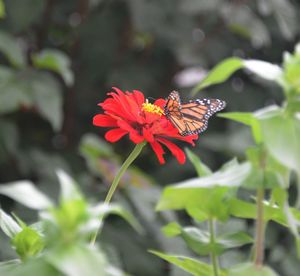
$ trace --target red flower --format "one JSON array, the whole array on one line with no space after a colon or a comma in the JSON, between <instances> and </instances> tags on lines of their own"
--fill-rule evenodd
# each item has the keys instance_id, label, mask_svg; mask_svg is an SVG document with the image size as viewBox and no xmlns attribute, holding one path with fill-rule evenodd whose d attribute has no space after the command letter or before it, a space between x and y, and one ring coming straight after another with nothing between
<instances>
[{"instance_id":1,"label":"red flower","mask_svg":"<svg viewBox=\"0 0 300 276\"><path fill-rule=\"evenodd\" d=\"M169 139L176 139L181 140L194 145L193 140L197 139L199 135L181 136L178 131L166 117L163 112L163 108L165 104L165 99L157 99L153 104L148 103L145 99L144 95L139 91L135 90L132 92L122 92L119 88L114 88L115 91L107 94L112 97L106 99L104 102L99 104L104 110L104 114L99 114L93 117L93 123L95 126L106 127L110 127L114 128L106 132L105 139L111 142L115 142L127 134L129 134L129 138L136 144L146 141L150 144L161 164L165 163L163 145L169 149L172 154L176 157L179 163L183 164L185 161L185 153Z\"/></svg>"}]
</instances>

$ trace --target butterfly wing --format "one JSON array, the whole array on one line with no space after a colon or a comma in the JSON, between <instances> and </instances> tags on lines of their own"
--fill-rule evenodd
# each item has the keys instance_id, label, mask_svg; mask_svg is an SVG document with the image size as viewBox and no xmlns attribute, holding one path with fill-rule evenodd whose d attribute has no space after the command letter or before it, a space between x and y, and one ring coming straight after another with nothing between
<instances>
[{"instance_id":1,"label":"butterfly wing","mask_svg":"<svg viewBox=\"0 0 300 276\"><path fill-rule=\"evenodd\" d=\"M225 102L218 99L206 99L191 101L185 104L181 104L179 93L173 90L168 97L164 110L167 117L171 122L179 131L180 135L184 136L201 133L207 128L208 123L208 119L215 113L225 108L226 104Z\"/></svg>"},{"instance_id":2,"label":"butterfly wing","mask_svg":"<svg viewBox=\"0 0 300 276\"><path fill-rule=\"evenodd\" d=\"M184 132L186 129L185 120L184 122L183 116L181 112L181 102L180 97L178 92L174 91L172 91L169 95L167 99L166 104L164 108L164 112L166 116L171 122L178 130L180 134Z\"/></svg>"},{"instance_id":3,"label":"butterfly wing","mask_svg":"<svg viewBox=\"0 0 300 276\"><path fill-rule=\"evenodd\" d=\"M217 99L200 99L202 100L197 99L197 100L181 105L181 112L186 128L184 132L179 134L184 136L193 134L197 134L202 132L206 130L208 125L208 120L212 115L221 110L225 108L226 104L224 101Z\"/></svg>"}]
</instances>

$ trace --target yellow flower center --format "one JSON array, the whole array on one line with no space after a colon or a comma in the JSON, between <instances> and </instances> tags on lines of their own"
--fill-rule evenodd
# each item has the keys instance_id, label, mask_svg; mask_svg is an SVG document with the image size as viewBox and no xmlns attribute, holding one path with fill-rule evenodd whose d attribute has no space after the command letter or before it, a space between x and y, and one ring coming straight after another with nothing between
<instances>
[{"instance_id":1,"label":"yellow flower center","mask_svg":"<svg viewBox=\"0 0 300 276\"><path fill-rule=\"evenodd\" d=\"M160 116L164 114L164 112L162 108L156 105L152 104L148 102L148 99L146 99L146 102L142 104L142 109L144 112L148 112L156 114Z\"/></svg>"}]
</instances>

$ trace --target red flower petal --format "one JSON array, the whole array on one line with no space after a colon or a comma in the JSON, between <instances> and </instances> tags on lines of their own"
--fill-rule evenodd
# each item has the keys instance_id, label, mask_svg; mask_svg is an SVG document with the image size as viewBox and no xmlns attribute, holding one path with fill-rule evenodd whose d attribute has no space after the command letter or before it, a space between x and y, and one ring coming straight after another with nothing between
<instances>
[{"instance_id":1,"label":"red flower petal","mask_svg":"<svg viewBox=\"0 0 300 276\"><path fill-rule=\"evenodd\" d=\"M176 145L173 143L163 138L158 138L157 141L158 141L166 146L176 158L180 164L184 164L186 159L185 156L184 152Z\"/></svg>"},{"instance_id":2,"label":"red flower petal","mask_svg":"<svg viewBox=\"0 0 300 276\"><path fill-rule=\"evenodd\" d=\"M114 128L116 129L108 130L110 131L106 132L105 137L106 140L113 143L114 142L118 141L120 139L125 135L128 133L128 132L124 130L119 128Z\"/></svg>"},{"instance_id":3,"label":"red flower petal","mask_svg":"<svg viewBox=\"0 0 300 276\"><path fill-rule=\"evenodd\" d=\"M143 128L143 136L145 137L146 141L148 141L150 143L154 142L154 137L152 131L148 130L150 129Z\"/></svg>"},{"instance_id":4,"label":"red flower petal","mask_svg":"<svg viewBox=\"0 0 300 276\"><path fill-rule=\"evenodd\" d=\"M129 136L130 140L131 140L136 144L138 144L144 141L145 139L144 137L140 135L136 132L129 132Z\"/></svg>"},{"instance_id":5,"label":"red flower petal","mask_svg":"<svg viewBox=\"0 0 300 276\"><path fill-rule=\"evenodd\" d=\"M163 159L163 154L165 153L162 147L158 142L155 141L151 143L150 144L158 159L160 163L160 164L164 164L165 162L164 157Z\"/></svg>"},{"instance_id":6,"label":"red flower petal","mask_svg":"<svg viewBox=\"0 0 300 276\"><path fill-rule=\"evenodd\" d=\"M142 92L141 92L137 90L133 90L133 95L138 105L140 106L145 102L145 98Z\"/></svg>"},{"instance_id":7,"label":"red flower petal","mask_svg":"<svg viewBox=\"0 0 300 276\"><path fill-rule=\"evenodd\" d=\"M129 137L133 142L137 144L143 142L145 138L141 135L140 135L138 131L132 127L129 123L124 120L119 120L118 122L118 126L122 129L128 132L129 133Z\"/></svg>"},{"instance_id":8,"label":"red flower petal","mask_svg":"<svg viewBox=\"0 0 300 276\"><path fill-rule=\"evenodd\" d=\"M110 116L102 114L98 114L93 117L93 123L95 126L108 127L113 127L117 126L116 120L114 119Z\"/></svg>"},{"instance_id":9,"label":"red flower petal","mask_svg":"<svg viewBox=\"0 0 300 276\"><path fill-rule=\"evenodd\" d=\"M166 103L166 100L164 99L160 99L162 98L158 99L154 102L154 105L156 105L162 108L163 110Z\"/></svg>"}]
</instances>

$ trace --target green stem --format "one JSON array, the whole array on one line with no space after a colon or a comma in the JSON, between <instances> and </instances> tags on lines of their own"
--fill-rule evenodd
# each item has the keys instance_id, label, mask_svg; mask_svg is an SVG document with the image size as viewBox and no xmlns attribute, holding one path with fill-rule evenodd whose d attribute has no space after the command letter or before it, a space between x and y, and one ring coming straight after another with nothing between
<instances>
[{"instance_id":1,"label":"green stem","mask_svg":"<svg viewBox=\"0 0 300 276\"><path fill-rule=\"evenodd\" d=\"M118 172L114 179L112 183L104 201L104 204L109 204L118 185L120 180L127 169L137 157L140 153L147 142L144 142L137 144L131 153L125 161ZM99 221L99 225L94 235L91 240L91 244L94 245L97 237L102 225L103 216Z\"/></svg>"},{"instance_id":2,"label":"green stem","mask_svg":"<svg viewBox=\"0 0 300 276\"><path fill-rule=\"evenodd\" d=\"M254 262L256 266L258 268L263 266L264 256L264 239L265 231L264 212L264 208L263 204L264 196L264 190L263 188L259 188L258 190L257 188L257 208L256 227L255 248Z\"/></svg>"},{"instance_id":3,"label":"green stem","mask_svg":"<svg viewBox=\"0 0 300 276\"><path fill-rule=\"evenodd\" d=\"M213 267L214 275L214 276L218 276L219 274L219 264L217 256L215 252L214 253L214 249L216 241L216 236L215 238L216 233L216 229L215 221L213 218L209 218L208 223L210 235L210 245L212 246L212 250L210 254L211 262Z\"/></svg>"}]
</instances>

